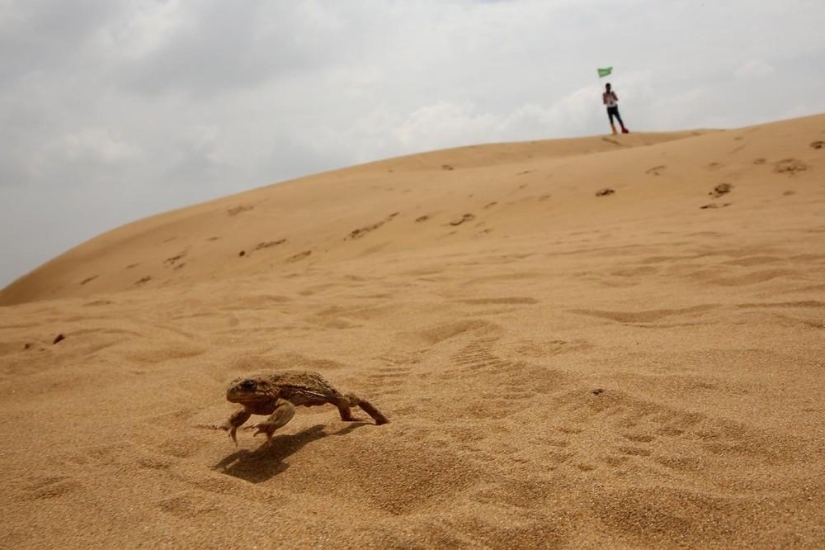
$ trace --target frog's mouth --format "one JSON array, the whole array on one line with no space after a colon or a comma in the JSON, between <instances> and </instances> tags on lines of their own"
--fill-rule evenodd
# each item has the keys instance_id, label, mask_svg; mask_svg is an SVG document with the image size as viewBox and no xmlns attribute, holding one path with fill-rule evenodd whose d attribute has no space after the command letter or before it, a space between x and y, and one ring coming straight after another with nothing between
<instances>
[{"instance_id":1,"label":"frog's mouth","mask_svg":"<svg viewBox=\"0 0 825 550\"><path fill-rule=\"evenodd\" d=\"M269 400L272 399L265 396L261 396L253 394L248 394L235 392L232 390L228 390L226 397L227 401L240 404L253 403Z\"/></svg>"},{"instance_id":2,"label":"frog's mouth","mask_svg":"<svg viewBox=\"0 0 825 550\"><path fill-rule=\"evenodd\" d=\"M229 402L236 403L253 403L270 400L272 398L265 393L260 391L261 389L256 381L251 379L238 379L231 384L227 390L226 397Z\"/></svg>"},{"instance_id":3,"label":"frog's mouth","mask_svg":"<svg viewBox=\"0 0 825 550\"><path fill-rule=\"evenodd\" d=\"M228 402L242 404L263 402L272 400L272 397L265 395L232 392L231 390L227 392L226 398Z\"/></svg>"}]
</instances>

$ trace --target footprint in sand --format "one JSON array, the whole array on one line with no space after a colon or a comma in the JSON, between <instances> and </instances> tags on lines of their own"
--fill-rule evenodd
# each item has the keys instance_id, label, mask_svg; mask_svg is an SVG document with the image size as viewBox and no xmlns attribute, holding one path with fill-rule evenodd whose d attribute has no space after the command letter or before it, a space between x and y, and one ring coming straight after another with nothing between
<instances>
[{"instance_id":1,"label":"footprint in sand","mask_svg":"<svg viewBox=\"0 0 825 550\"><path fill-rule=\"evenodd\" d=\"M808 167L804 162L791 158L784 159L774 164L774 172L791 176L808 169Z\"/></svg>"},{"instance_id":2,"label":"footprint in sand","mask_svg":"<svg viewBox=\"0 0 825 550\"><path fill-rule=\"evenodd\" d=\"M486 209L484 210L491 208L499 203L496 202L498 201L492 201L484 206L483 209Z\"/></svg>"},{"instance_id":3,"label":"footprint in sand","mask_svg":"<svg viewBox=\"0 0 825 550\"><path fill-rule=\"evenodd\" d=\"M825 141L815 141L810 144L810 145L813 149L817 149L817 150L825 148Z\"/></svg>"},{"instance_id":4,"label":"footprint in sand","mask_svg":"<svg viewBox=\"0 0 825 550\"><path fill-rule=\"evenodd\" d=\"M625 434L625 438L635 443L649 443L655 440L655 437L650 435L644 434Z\"/></svg>"},{"instance_id":5,"label":"footprint in sand","mask_svg":"<svg viewBox=\"0 0 825 550\"><path fill-rule=\"evenodd\" d=\"M389 215L386 219L364 227L353 230L344 240L353 240L358 239L375 230L379 228L393 219L400 214L396 212Z\"/></svg>"},{"instance_id":6,"label":"footprint in sand","mask_svg":"<svg viewBox=\"0 0 825 550\"><path fill-rule=\"evenodd\" d=\"M467 213L460 218L449 222L449 225L454 226L458 226L466 222L474 220L475 216L471 213Z\"/></svg>"},{"instance_id":7,"label":"footprint in sand","mask_svg":"<svg viewBox=\"0 0 825 550\"><path fill-rule=\"evenodd\" d=\"M616 191L610 188L605 188L596 192L595 196L598 197L613 195Z\"/></svg>"},{"instance_id":8,"label":"footprint in sand","mask_svg":"<svg viewBox=\"0 0 825 550\"><path fill-rule=\"evenodd\" d=\"M639 324L655 324L661 321L671 321L674 317L678 320L684 317L692 318L715 308L714 306L704 305L699 305L685 308L663 309L658 309L638 311L610 311L583 309L574 309L568 310L569 312L599 318L630 325Z\"/></svg>"},{"instance_id":9,"label":"footprint in sand","mask_svg":"<svg viewBox=\"0 0 825 550\"><path fill-rule=\"evenodd\" d=\"M83 280L80 284L81 286L86 284L98 278L98 275L94 275Z\"/></svg>"},{"instance_id":10,"label":"footprint in sand","mask_svg":"<svg viewBox=\"0 0 825 550\"><path fill-rule=\"evenodd\" d=\"M640 456L644 457L649 456L653 453L649 449L627 446L622 446L617 449L621 452L626 455L633 456Z\"/></svg>"},{"instance_id":11,"label":"footprint in sand","mask_svg":"<svg viewBox=\"0 0 825 550\"><path fill-rule=\"evenodd\" d=\"M344 240L353 240L358 239L375 230L379 228L384 225L385 221L374 223L374 224L353 230Z\"/></svg>"},{"instance_id":12,"label":"footprint in sand","mask_svg":"<svg viewBox=\"0 0 825 550\"><path fill-rule=\"evenodd\" d=\"M115 303L109 300L95 300L83 304L83 307L94 307L110 305Z\"/></svg>"},{"instance_id":13,"label":"footprint in sand","mask_svg":"<svg viewBox=\"0 0 825 550\"><path fill-rule=\"evenodd\" d=\"M405 389L412 374L412 367L405 365L399 365L394 363L390 363L386 365L379 367L370 374L365 384L371 394L382 395L403 394Z\"/></svg>"},{"instance_id":14,"label":"footprint in sand","mask_svg":"<svg viewBox=\"0 0 825 550\"><path fill-rule=\"evenodd\" d=\"M307 250L292 256L286 260L286 261L291 263L299 261L308 257L312 254L312 251L308 250Z\"/></svg>"},{"instance_id":15,"label":"footprint in sand","mask_svg":"<svg viewBox=\"0 0 825 550\"><path fill-rule=\"evenodd\" d=\"M510 349L519 357L547 360L551 357L568 353L582 353L593 346L587 340L575 340L571 341L558 339L556 340L520 340L509 345ZM600 393L605 390L599 390Z\"/></svg>"},{"instance_id":16,"label":"footprint in sand","mask_svg":"<svg viewBox=\"0 0 825 550\"><path fill-rule=\"evenodd\" d=\"M148 282L152 279L151 276L145 276L136 282L135 284L138 285L144 284Z\"/></svg>"},{"instance_id":17,"label":"footprint in sand","mask_svg":"<svg viewBox=\"0 0 825 550\"><path fill-rule=\"evenodd\" d=\"M722 196L731 192L734 186L731 184L725 183L721 183L714 187L714 189L708 194L714 198L718 198Z\"/></svg>"},{"instance_id":18,"label":"footprint in sand","mask_svg":"<svg viewBox=\"0 0 825 550\"><path fill-rule=\"evenodd\" d=\"M164 264L169 264L170 266L174 266L176 262L183 258L188 254L184 251L172 257L168 258L164 260Z\"/></svg>"},{"instance_id":19,"label":"footprint in sand","mask_svg":"<svg viewBox=\"0 0 825 550\"><path fill-rule=\"evenodd\" d=\"M755 165L762 165L766 163L768 161L764 158L758 158L753 161L754 166Z\"/></svg>"},{"instance_id":20,"label":"footprint in sand","mask_svg":"<svg viewBox=\"0 0 825 550\"><path fill-rule=\"evenodd\" d=\"M283 238L275 241L264 242L258 243L254 249L256 251L271 247L278 246L285 243L287 239Z\"/></svg>"},{"instance_id":21,"label":"footprint in sand","mask_svg":"<svg viewBox=\"0 0 825 550\"><path fill-rule=\"evenodd\" d=\"M659 176L661 172L665 170L667 166L663 165L658 165L660 166L655 166L651 168L646 171L646 174L650 175Z\"/></svg>"},{"instance_id":22,"label":"footprint in sand","mask_svg":"<svg viewBox=\"0 0 825 550\"><path fill-rule=\"evenodd\" d=\"M43 500L54 499L62 497L81 488L81 483L67 476L43 476L30 480L26 485L26 497L31 500Z\"/></svg>"},{"instance_id":23,"label":"footprint in sand","mask_svg":"<svg viewBox=\"0 0 825 550\"><path fill-rule=\"evenodd\" d=\"M503 399L511 405L515 405L515 401L527 400L536 396L555 392L565 385L565 375L556 370L526 362L518 357L511 358L499 355L495 350L498 337L491 336L469 342L450 356L453 367L442 371L441 378L445 380L465 379L470 375L477 381L479 388L487 387L488 391L480 393L483 398L493 401Z\"/></svg>"},{"instance_id":24,"label":"footprint in sand","mask_svg":"<svg viewBox=\"0 0 825 550\"><path fill-rule=\"evenodd\" d=\"M701 206L700 209L715 209L724 208L732 205L732 203L725 203L721 204L715 203L709 203L711 204L706 204Z\"/></svg>"},{"instance_id":25,"label":"footprint in sand","mask_svg":"<svg viewBox=\"0 0 825 550\"><path fill-rule=\"evenodd\" d=\"M426 221L430 219L430 215L425 215L418 217L415 221L416 223L420 223Z\"/></svg>"},{"instance_id":26,"label":"footprint in sand","mask_svg":"<svg viewBox=\"0 0 825 550\"><path fill-rule=\"evenodd\" d=\"M526 305L534 305L539 303L537 299L530 297L513 296L509 297L474 298L457 299L456 301L464 304L485 306L490 305L511 305L515 306Z\"/></svg>"},{"instance_id":27,"label":"footprint in sand","mask_svg":"<svg viewBox=\"0 0 825 550\"><path fill-rule=\"evenodd\" d=\"M227 215L231 217L235 216L242 213L252 210L255 207L251 205L241 205L234 207L227 210Z\"/></svg>"},{"instance_id":28,"label":"footprint in sand","mask_svg":"<svg viewBox=\"0 0 825 550\"><path fill-rule=\"evenodd\" d=\"M592 390L578 389L573 391L557 393L547 414L552 417L573 419L578 428L572 429L560 425L554 429L569 443L575 460L571 463L581 471L591 470L580 466L599 462L617 470L617 474L627 469L642 472L664 466L668 469L660 473L666 476L675 475L701 468L717 471L727 469L725 461L732 452L760 461L777 459L777 444L772 444L769 434L740 424L639 399L620 391L591 396ZM581 440L591 441L595 436L601 439L598 452L585 455L578 451ZM668 438L668 443L663 445L656 444L660 437Z\"/></svg>"}]
</instances>

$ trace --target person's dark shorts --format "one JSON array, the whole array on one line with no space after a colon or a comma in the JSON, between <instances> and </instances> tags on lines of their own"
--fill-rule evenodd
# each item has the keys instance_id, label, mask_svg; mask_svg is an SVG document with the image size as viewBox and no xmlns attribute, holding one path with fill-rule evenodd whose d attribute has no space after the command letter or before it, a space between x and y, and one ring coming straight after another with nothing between
<instances>
[{"instance_id":1,"label":"person's dark shorts","mask_svg":"<svg viewBox=\"0 0 825 550\"><path fill-rule=\"evenodd\" d=\"M620 118L618 106L613 106L611 107L607 107L607 112L611 123L612 125L614 117L621 121L621 116Z\"/></svg>"}]
</instances>

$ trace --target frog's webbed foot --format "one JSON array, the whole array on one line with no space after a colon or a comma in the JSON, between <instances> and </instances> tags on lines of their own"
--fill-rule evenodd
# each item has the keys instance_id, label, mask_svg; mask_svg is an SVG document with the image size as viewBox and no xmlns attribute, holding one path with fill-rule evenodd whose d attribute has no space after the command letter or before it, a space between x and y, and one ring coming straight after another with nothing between
<instances>
[{"instance_id":1,"label":"frog's webbed foot","mask_svg":"<svg viewBox=\"0 0 825 550\"><path fill-rule=\"evenodd\" d=\"M237 427L231 426L228 422L221 425L221 429L227 431L229 436L233 441L237 447L237 434L236 436Z\"/></svg>"},{"instance_id":2,"label":"frog's webbed foot","mask_svg":"<svg viewBox=\"0 0 825 550\"><path fill-rule=\"evenodd\" d=\"M237 447L237 437L236 432L238 428L250 418L251 414L244 409L241 409L232 414L232 416L218 428L228 431L230 437Z\"/></svg>"},{"instance_id":3,"label":"frog's webbed foot","mask_svg":"<svg viewBox=\"0 0 825 550\"><path fill-rule=\"evenodd\" d=\"M255 436L262 433L266 435L268 442L270 442L275 431L289 422L293 417L295 413L295 408L293 404L288 401L281 399L277 403L275 410L265 421L260 423L254 427L258 430L252 435Z\"/></svg>"}]
</instances>

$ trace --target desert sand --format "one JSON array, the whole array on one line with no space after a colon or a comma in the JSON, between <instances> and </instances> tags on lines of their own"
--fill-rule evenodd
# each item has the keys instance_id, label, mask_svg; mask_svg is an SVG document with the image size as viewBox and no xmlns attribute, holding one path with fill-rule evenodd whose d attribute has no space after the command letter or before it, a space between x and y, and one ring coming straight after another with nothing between
<instances>
[{"instance_id":1,"label":"desert sand","mask_svg":"<svg viewBox=\"0 0 825 550\"><path fill-rule=\"evenodd\" d=\"M0 291L0 439L2 443L0 546L7 548L258 547L286 548L824 547L825 531L825 115L734 130L649 134L472 146L382 161L286 182L131 223L70 250ZM343 422L334 407L302 408L269 444L240 429L238 448L217 426L237 408L225 400L226 385L235 376L284 369L309 369L373 402L391 421L379 427L361 410L357 422Z\"/></svg>"}]
</instances>

